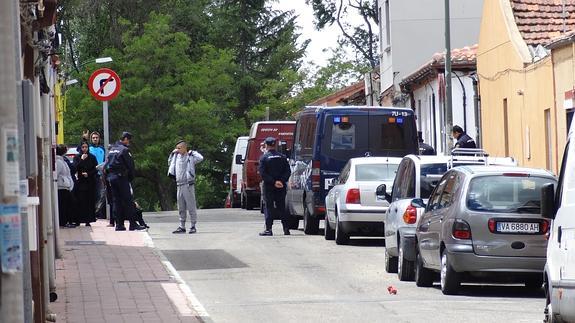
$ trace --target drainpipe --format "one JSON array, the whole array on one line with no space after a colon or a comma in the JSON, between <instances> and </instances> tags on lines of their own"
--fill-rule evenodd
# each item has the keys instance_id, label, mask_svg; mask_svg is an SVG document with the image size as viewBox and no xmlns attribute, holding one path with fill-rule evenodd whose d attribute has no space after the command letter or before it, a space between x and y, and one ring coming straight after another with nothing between
<instances>
[{"instance_id":1,"label":"drainpipe","mask_svg":"<svg viewBox=\"0 0 575 323\"><path fill-rule=\"evenodd\" d=\"M456 72L452 73L457 77L461 86L463 94L462 98L463 100L463 127L467 132L467 125L466 106L466 90L459 76Z\"/></svg>"},{"instance_id":2,"label":"drainpipe","mask_svg":"<svg viewBox=\"0 0 575 323\"><path fill-rule=\"evenodd\" d=\"M475 125L477 134L475 139L477 144L478 148L482 147L482 136L481 131L482 133L481 118L481 106L478 80L476 74L469 77L472 79L473 85L474 101Z\"/></svg>"}]
</instances>

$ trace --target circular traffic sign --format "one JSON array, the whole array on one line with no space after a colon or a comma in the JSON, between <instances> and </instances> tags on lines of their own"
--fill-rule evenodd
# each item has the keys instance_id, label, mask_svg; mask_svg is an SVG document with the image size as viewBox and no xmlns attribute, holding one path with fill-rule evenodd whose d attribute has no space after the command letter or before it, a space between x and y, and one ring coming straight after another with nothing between
<instances>
[{"instance_id":1,"label":"circular traffic sign","mask_svg":"<svg viewBox=\"0 0 575 323\"><path fill-rule=\"evenodd\" d=\"M89 89L91 93L94 98L100 101L108 101L114 99L118 94L120 90L121 86L121 81L119 77L113 70L106 68L100 68L93 73L90 77L88 84Z\"/></svg>"}]
</instances>

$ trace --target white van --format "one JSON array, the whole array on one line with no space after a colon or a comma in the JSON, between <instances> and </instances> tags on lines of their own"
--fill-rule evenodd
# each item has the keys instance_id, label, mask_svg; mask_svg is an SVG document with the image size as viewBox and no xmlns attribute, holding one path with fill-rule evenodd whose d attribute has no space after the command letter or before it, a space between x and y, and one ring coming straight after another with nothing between
<instances>
[{"instance_id":1,"label":"white van","mask_svg":"<svg viewBox=\"0 0 575 323\"><path fill-rule=\"evenodd\" d=\"M249 136L242 136L237 138L233 154L233 158L230 173L230 194L229 192L231 208L235 208L240 207L241 197L241 188L243 168L243 161L245 158L246 150L248 142Z\"/></svg>"},{"instance_id":2,"label":"white van","mask_svg":"<svg viewBox=\"0 0 575 323\"><path fill-rule=\"evenodd\" d=\"M556 191L551 183L542 188L541 210L543 216L553 220L547 247L547 262L545 268L545 281L546 295L545 322L575 322L575 122L570 129L564 154Z\"/></svg>"}]
</instances>

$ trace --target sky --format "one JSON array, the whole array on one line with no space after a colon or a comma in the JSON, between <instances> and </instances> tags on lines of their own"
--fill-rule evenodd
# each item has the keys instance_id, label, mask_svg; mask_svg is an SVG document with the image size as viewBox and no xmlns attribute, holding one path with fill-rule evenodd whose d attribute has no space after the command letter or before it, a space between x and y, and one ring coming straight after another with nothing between
<instances>
[{"instance_id":1,"label":"sky","mask_svg":"<svg viewBox=\"0 0 575 323\"><path fill-rule=\"evenodd\" d=\"M313 23L314 19L312 7L305 4L305 0L279 0L272 6L276 9L287 10L294 10L295 15L298 15L297 22L302 29L300 31L302 39L310 39L311 41L307 48L305 62L311 61L316 64L321 66L325 66L330 55L330 52L325 53L321 50L336 46L339 33L338 27L333 26L320 31L315 30Z\"/></svg>"}]
</instances>

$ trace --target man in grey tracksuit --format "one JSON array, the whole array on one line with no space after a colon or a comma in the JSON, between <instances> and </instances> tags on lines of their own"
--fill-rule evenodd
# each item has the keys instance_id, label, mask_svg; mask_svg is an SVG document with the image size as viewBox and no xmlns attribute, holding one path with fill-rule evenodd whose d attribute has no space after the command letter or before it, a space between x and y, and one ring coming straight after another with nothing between
<instances>
[{"instance_id":1,"label":"man in grey tracksuit","mask_svg":"<svg viewBox=\"0 0 575 323\"><path fill-rule=\"evenodd\" d=\"M170 153L168 160L169 169L167 175L175 179L177 187L177 201L180 221L180 225L173 233L177 234L186 232L185 225L187 214L189 211L191 227L189 233L196 233L197 212L196 211L195 184L195 165L203 160L203 156L199 152L192 150L187 151L187 143L182 140L176 144L176 148Z\"/></svg>"}]
</instances>

